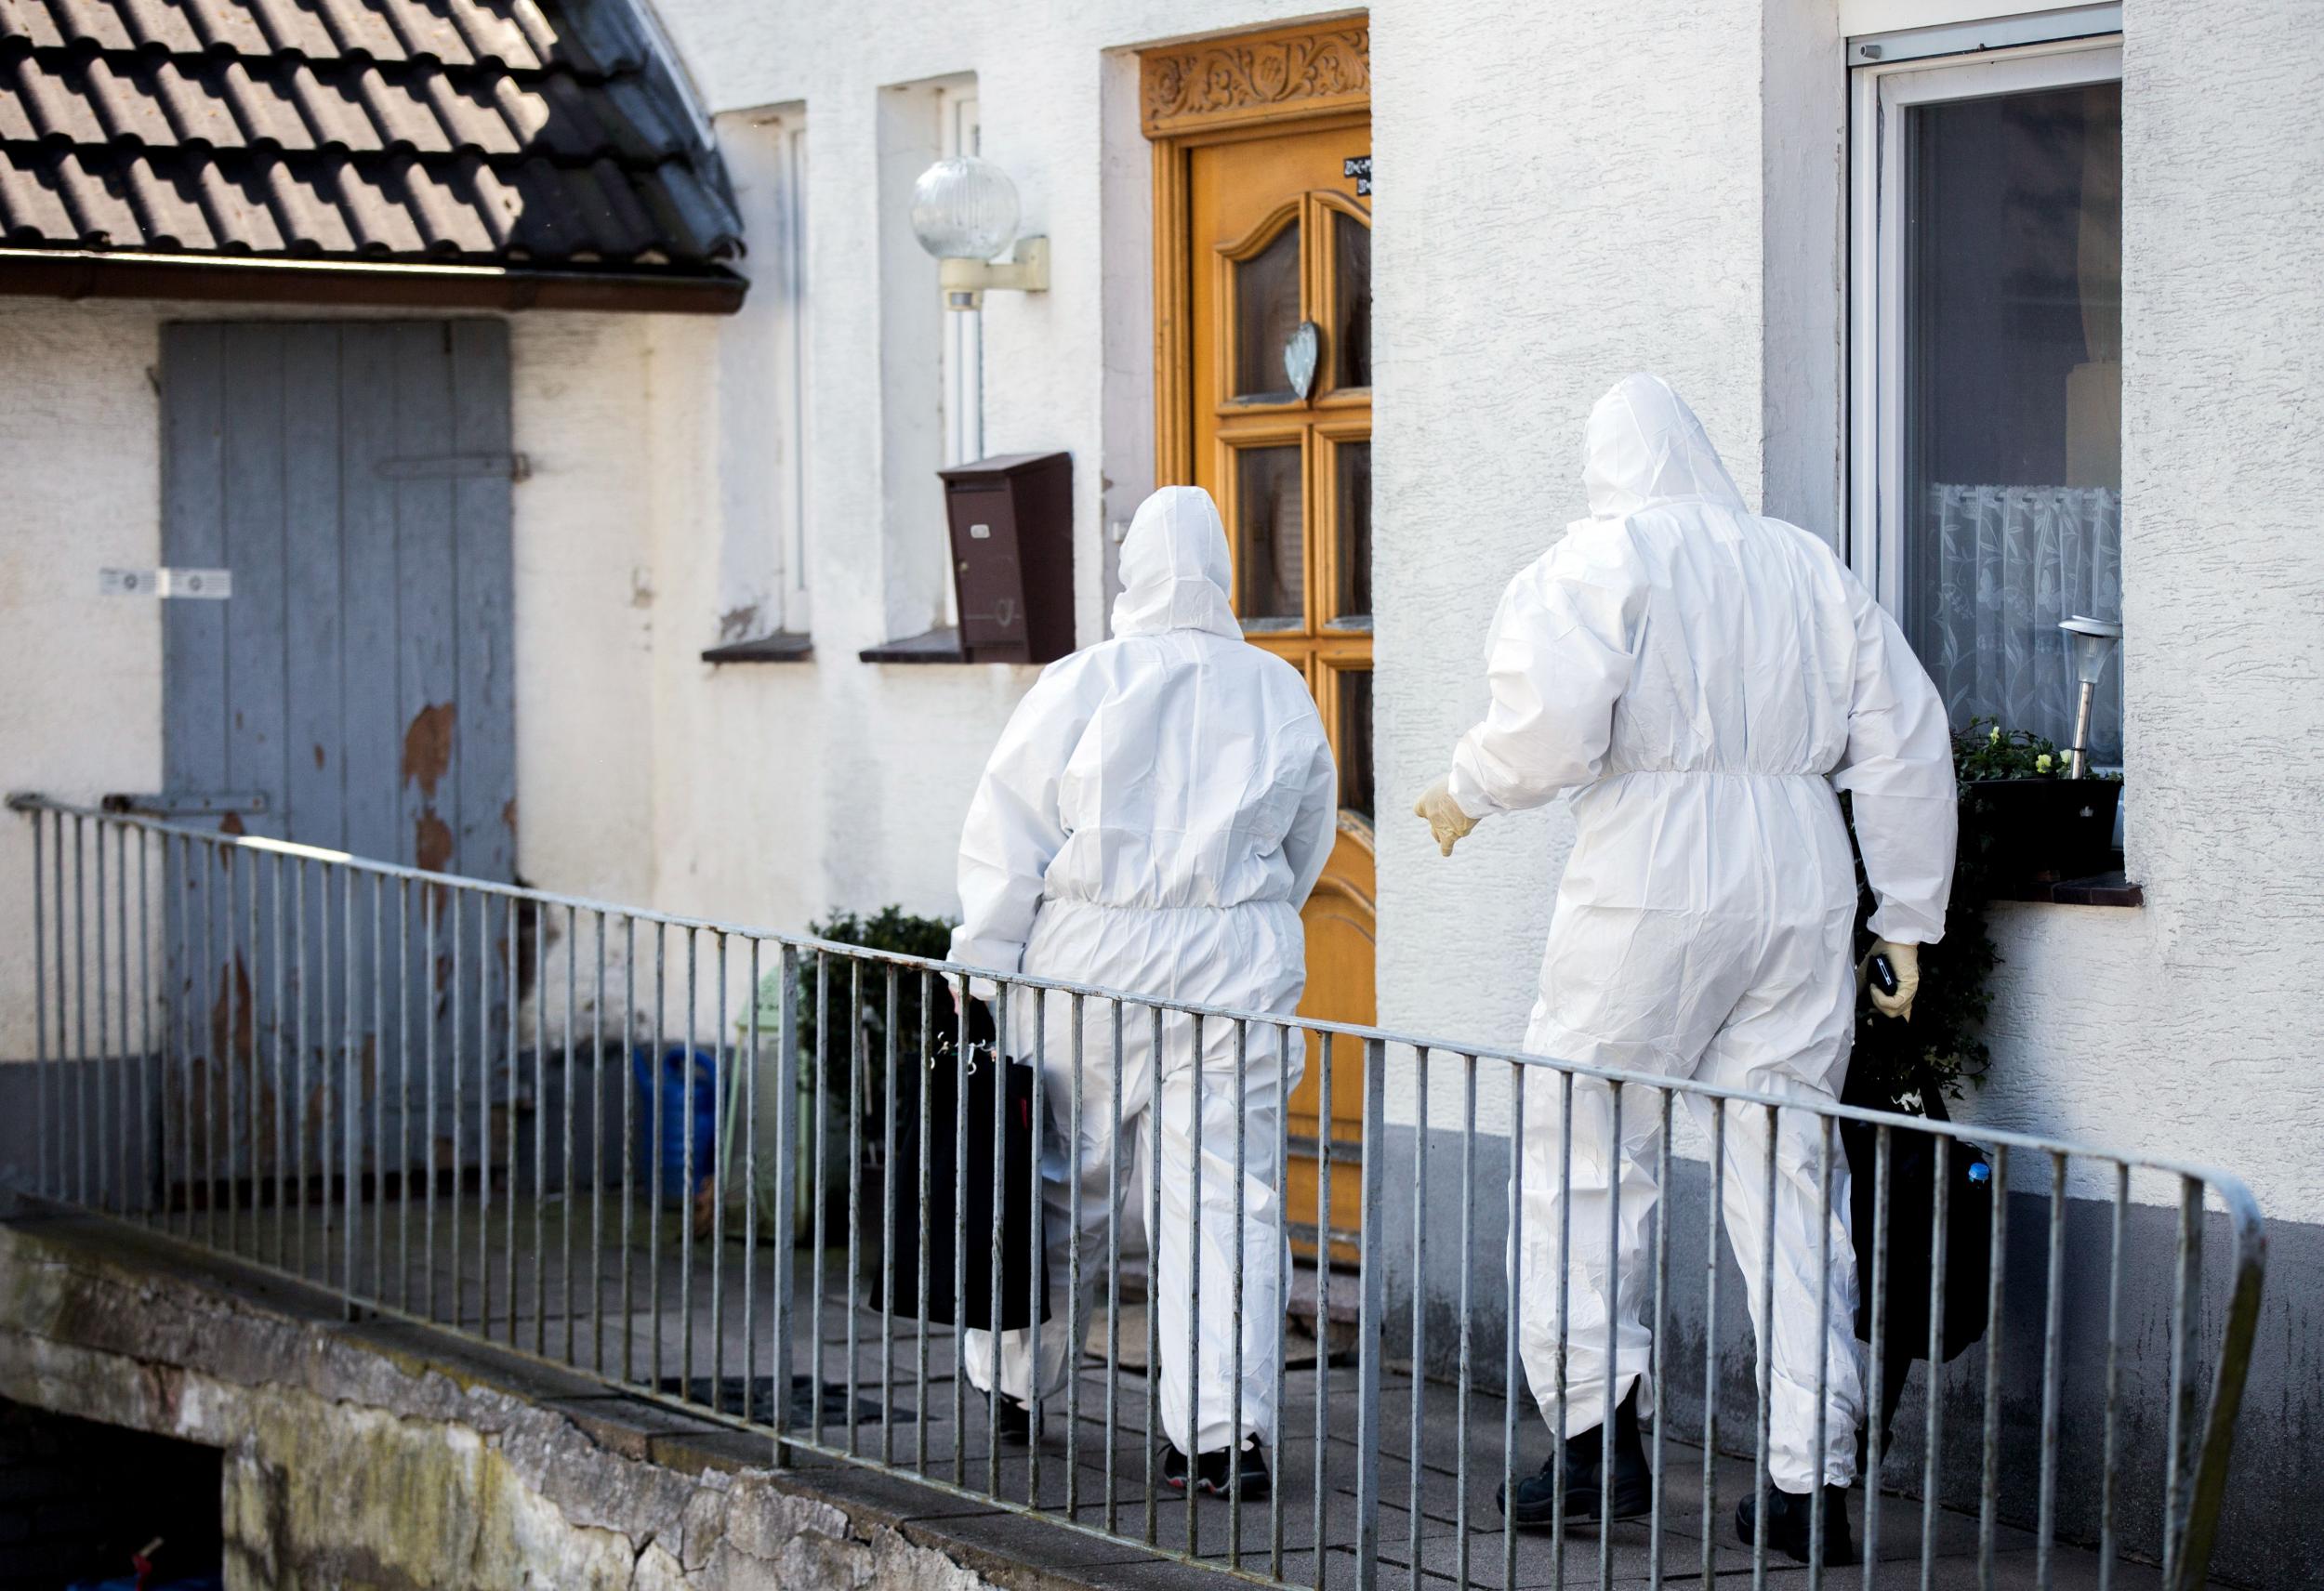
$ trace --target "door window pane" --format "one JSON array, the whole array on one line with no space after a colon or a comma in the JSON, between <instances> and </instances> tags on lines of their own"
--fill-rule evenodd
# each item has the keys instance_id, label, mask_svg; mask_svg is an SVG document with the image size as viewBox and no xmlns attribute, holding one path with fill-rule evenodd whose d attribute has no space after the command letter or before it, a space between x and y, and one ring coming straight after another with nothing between
<instances>
[{"instance_id":1,"label":"door window pane","mask_svg":"<svg viewBox=\"0 0 2324 1591\"><path fill-rule=\"evenodd\" d=\"M1335 623L1345 625L1359 619L1368 625L1371 611L1370 442L1367 440L1342 441L1333 446L1337 533L1337 591L1334 611Z\"/></svg>"},{"instance_id":2,"label":"door window pane","mask_svg":"<svg viewBox=\"0 0 2324 1591\"><path fill-rule=\"evenodd\" d=\"M1300 272L1300 226L1289 224L1256 256L1235 264L1235 372L1234 396L1247 401L1292 401L1298 395L1291 390L1283 358L1286 345L1301 320Z\"/></svg>"},{"instance_id":3,"label":"door window pane","mask_svg":"<svg viewBox=\"0 0 2324 1591\"><path fill-rule=\"evenodd\" d=\"M1246 628L1297 628L1304 619L1304 538L1301 448L1295 444L1244 449L1236 454L1236 607Z\"/></svg>"},{"instance_id":4,"label":"door window pane","mask_svg":"<svg viewBox=\"0 0 2324 1591\"><path fill-rule=\"evenodd\" d=\"M1912 106L1906 130L1901 617L1916 651L1944 695L1956 725L1985 716L2067 744L2073 732L2078 688L2061 620L2078 613L2119 619L2121 125L2119 83ZM2101 687L2093 729L2093 760L2119 762L2122 729L2119 669Z\"/></svg>"},{"instance_id":5,"label":"door window pane","mask_svg":"<svg viewBox=\"0 0 2324 1591\"><path fill-rule=\"evenodd\" d=\"M1335 323L1334 328L1335 384L1341 388L1367 388L1372 384L1369 344L1371 304L1370 281L1370 229L1347 214L1333 214Z\"/></svg>"},{"instance_id":6,"label":"door window pane","mask_svg":"<svg viewBox=\"0 0 2324 1591\"><path fill-rule=\"evenodd\" d=\"M1339 714L1337 759L1339 769L1340 807L1370 820L1374 816L1372 674L1367 670L1340 672L1338 677Z\"/></svg>"}]
</instances>

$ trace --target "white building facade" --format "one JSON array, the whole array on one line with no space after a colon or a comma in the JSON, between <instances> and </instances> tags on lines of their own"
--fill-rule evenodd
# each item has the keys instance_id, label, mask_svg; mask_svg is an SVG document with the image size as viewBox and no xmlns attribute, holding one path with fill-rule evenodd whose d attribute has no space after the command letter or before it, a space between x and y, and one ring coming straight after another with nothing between
<instances>
[{"instance_id":1,"label":"white building facade","mask_svg":"<svg viewBox=\"0 0 2324 1591\"><path fill-rule=\"evenodd\" d=\"M2025 92L2115 96L2117 192L2103 195L2104 131L2078 133L2085 224L2119 205L2112 276L2090 239L2067 268L2093 305L2119 287L2119 325L2090 328L2047 425L2064 473L2004 478L2081 493L2051 509L2115 515L2125 865L2139 905L2000 905L1990 1077L1964 1106L1972 1119L2216 1164L2250 1180L2276 1232L2272 1362L2256 1371L2238 1475L2280 1501L2319 1495L2295 1455L2324 1440L2307 1395L2324 1340L2308 1307L2324 1284L2324 363L2323 48L2297 0L2163 0L2013 11L1993 0L1398 0L1322 16L1284 1L866 0L852 7L661 0L657 17L715 137L743 218L750 294L732 317L513 312L513 379L517 875L541 887L792 930L835 909L954 913L953 844L983 757L1037 669L882 651L956 625L940 468L996 454L1070 454L1075 633L1104 636L1117 533L1148 491L1260 445L1180 435L1169 370L1196 329L1171 286L1174 193L1155 151L1185 107L1156 99L1155 52L1186 63L1224 108L1313 110L1378 182L1332 184L1368 227L1369 345L1361 417L1310 425L1305 468L1365 445L1367 624L1333 627L1303 656L1318 680L1362 673L1369 717L1337 723L1376 822L1362 826L1377 1019L1396 1030L1510 1045L1522 1034L1570 823L1557 809L1487 825L1447 861L1406 810L1483 704L1480 648L1503 583L1584 509L1578 444L1590 403L1627 371L1665 375L1699 411L1749 502L1827 537L1896 601L1920 557L1897 516L1948 480L1895 404L1912 349L1983 334L1914 322L1941 299L1895 252L1911 203L1948 204L1943 171L1894 162L1879 133L1911 107ZM0 479L10 483L5 557L10 703L0 721L8 785L81 800L161 783L160 622L153 608L98 596L96 569L160 562L155 349L163 322L246 309L0 300ZM913 181L940 155L971 151L1006 170L1050 258L1045 292L990 291L975 316L947 313L908 215ZM11 988L29 987L31 953L13 882L0 921ZM2314 1544L2316 1509L2281 1508L2277 1545ZM24 836L0 828L0 878L29 876ZM1335 499L1335 570L1354 557L1351 500ZM24 1000L9 998L7 1056L31 1053Z\"/></svg>"}]
</instances>

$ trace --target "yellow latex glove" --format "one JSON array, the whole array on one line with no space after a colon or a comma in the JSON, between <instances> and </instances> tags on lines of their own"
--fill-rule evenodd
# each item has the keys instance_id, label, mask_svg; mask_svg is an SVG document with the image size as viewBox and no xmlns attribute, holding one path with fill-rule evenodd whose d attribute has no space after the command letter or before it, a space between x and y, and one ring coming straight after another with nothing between
<instances>
[{"instance_id":1,"label":"yellow latex glove","mask_svg":"<svg viewBox=\"0 0 2324 1591\"><path fill-rule=\"evenodd\" d=\"M1866 958L1865 971L1873 1006L1882 1015L1908 1021L1920 981L1917 945L1880 940ZM1896 977L1898 986L1894 995L1883 993L1876 983L1870 983L1868 975L1871 958L1878 955L1886 956Z\"/></svg>"},{"instance_id":2,"label":"yellow latex glove","mask_svg":"<svg viewBox=\"0 0 2324 1591\"><path fill-rule=\"evenodd\" d=\"M1449 795L1446 780L1438 780L1415 801L1413 812L1428 822L1443 856L1449 857L1458 842L1468 835L1476 826L1476 820L1469 817Z\"/></svg>"}]
</instances>

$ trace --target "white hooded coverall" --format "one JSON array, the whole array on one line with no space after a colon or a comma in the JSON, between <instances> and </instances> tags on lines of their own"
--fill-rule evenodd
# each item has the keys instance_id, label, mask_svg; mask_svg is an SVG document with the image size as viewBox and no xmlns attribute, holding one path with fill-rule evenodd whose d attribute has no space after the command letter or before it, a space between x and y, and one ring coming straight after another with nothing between
<instances>
[{"instance_id":1,"label":"white hooded coverall","mask_svg":"<svg viewBox=\"0 0 2324 1591\"><path fill-rule=\"evenodd\" d=\"M1123 547L1113 638L1052 664L1021 703L993 752L964 823L957 870L964 919L953 937L952 959L975 968L1043 976L1191 1003L1289 1015L1302 995L1305 969L1301 909L1337 835L1337 770L1312 696L1294 667L1247 642L1230 607L1228 551L1219 514L1200 488L1157 491L1139 508ZM1304 1064L1304 1046L1272 1025L1251 1024L1244 1040L1241 1428L1233 1378L1237 1098L1234 1022L1205 1020L1197 1070L1194 1018L1166 1013L1157 1096L1151 1007L1125 1006L1117 1030L1111 1003L1089 998L1081 1014L1081 1133L1069 1151L1075 1042L1071 997L1018 991L1007 1014L1009 1052L1045 1062L1045 1226L1050 1250L1050 1318L1036 1330L1000 1335L999 1390L1030 1402L1035 1360L1045 1401L1062 1392L1102 1273L1111 1165L1126 1156L1118 1183L1143 1219L1153 1177L1151 1111L1159 1110L1161 1216L1153 1248L1164 1432L1182 1453L1226 1451L1250 1434L1272 1443L1288 1241L1278 1218L1277 1120ZM980 1390L993 1385L992 1337L965 1334L965 1369ZM1073 1177L1078 1177L1082 1297L1072 1297L1067 1265ZM1197 1427L1189 1432L1188 1342L1200 1338ZM1197 1270L1190 1242L1199 1188L1199 1321L1189 1321ZM1117 1054L1123 1110L1117 1135L1112 1108ZM1200 1169L1195 1167L1196 1077L1200 1077Z\"/></svg>"},{"instance_id":2,"label":"white hooded coverall","mask_svg":"<svg viewBox=\"0 0 2324 1591\"><path fill-rule=\"evenodd\" d=\"M1447 788L1470 818L1537 806L1570 791L1577 835L1555 903L1525 1049L1556 1059L1825 1102L1842 1088L1852 1036L1855 868L1836 791L1851 791L1855 829L1878 906L1871 932L1902 944L1940 938L1956 844L1948 717L1897 627L1825 544L1795 526L1749 512L1692 410L1660 379L1632 375L1599 401L1588 422L1585 478L1591 514L1507 586L1487 643L1490 709L1456 748ZM1818 1290L1829 1285L1825 1483L1851 1481L1864 1394L1853 1328L1856 1297L1844 1162L1832 1167L1829 1273L1819 1253L1820 1133L1811 1113L1779 1111L1773 1207L1767 1199L1768 1111L1731 1102L1724 1109L1723 1215L1756 1331L1766 1331L1762 1245L1776 1245L1770 1478L1783 1491L1811 1492L1816 1475ZM1605 1413L1611 1088L1577 1077L1573 1103L1565 1431L1568 1438L1601 1426ZM1543 1070L1525 1078L1521 1208L1520 1347L1535 1398L1554 1417L1563 1079ZM1655 1201L1659 1099L1635 1085L1622 1092L1614 1348L1618 1402L1649 1369L1646 1255ZM1689 1096L1688 1107L1708 1134L1712 1102Z\"/></svg>"}]
</instances>

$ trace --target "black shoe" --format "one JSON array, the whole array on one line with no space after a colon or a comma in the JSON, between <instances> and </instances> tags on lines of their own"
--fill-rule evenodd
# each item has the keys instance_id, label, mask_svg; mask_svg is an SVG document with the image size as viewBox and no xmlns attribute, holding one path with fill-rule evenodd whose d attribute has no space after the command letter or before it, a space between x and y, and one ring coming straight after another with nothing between
<instances>
[{"instance_id":1,"label":"black shoe","mask_svg":"<svg viewBox=\"0 0 2324 1591\"><path fill-rule=\"evenodd\" d=\"M1811 1560L1812 1497L1807 1495L1770 1488L1768 1545L1802 1563ZM1824 1562L1829 1567L1853 1565L1858 1561L1853 1546L1846 1505L1848 1488L1839 1486L1825 1487ZM1755 1545L1755 1497L1747 1493L1737 1504L1736 1521L1739 1540L1747 1546Z\"/></svg>"},{"instance_id":2,"label":"black shoe","mask_svg":"<svg viewBox=\"0 0 2324 1591\"><path fill-rule=\"evenodd\" d=\"M1616 1409L1610 1514L1617 1520L1644 1517L1653 1510L1653 1483L1634 1410L1635 1388ZM1602 1426L1569 1439L1565 1444L1565 1519L1569 1522L1597 1522L1606 1516L1606 1487L1603 1474L1604 1444ZM1553 1526L1557 1517L1555 1498L1556 1458L1553 1454L1536 1475L1516 1481L1513 1506L1498 1488L1495 1500L1514 1524L1524 1528Z\"/></svg>"},{"instance_id":3,"label":"black shoe","mask_svg":"<svg viewBox=\"0 0 2324 1591\"><path fill-rule=\"evenodd\" d=\"M1271 1493L1272 1481L1264 1454L1255 1440L1248 1440L1240 1451L1237 1466L1240 1494L1245 1501L1262 1500ZM1224 1498L1230 1492L1230 1454L1222 1450L1201 1453L1195 1482L1198 1493ZM1162 1472L1165 1483L1174 1491L1184 1492L1188 1482L1188 1464L1185 1456L1173 1446L1163 1449Z\"/></svg>"},{"instance_id":4,"label":"black shoe","mask_svg":"<svg viewBox=\"0 0 2324 1591\"><path fill-rule=\"evenodd\" d=\"M1036 1440L1032 1410L1011 1397L1003 1396L997 1400L993 1417L994 1429L998 1440L1019 1447L1030 1447Z\"/></svg>"}]
</instances>

